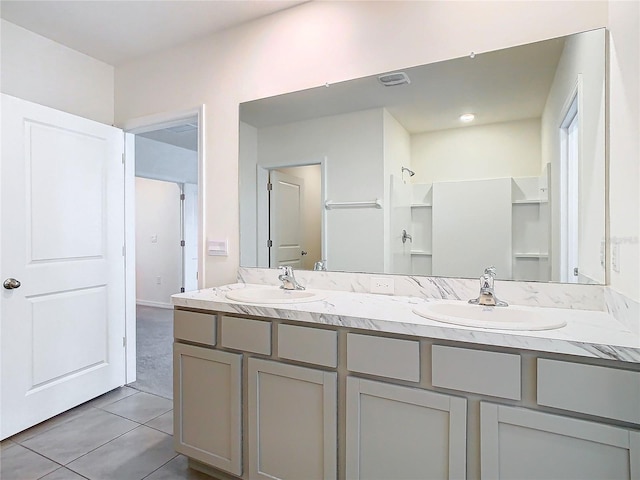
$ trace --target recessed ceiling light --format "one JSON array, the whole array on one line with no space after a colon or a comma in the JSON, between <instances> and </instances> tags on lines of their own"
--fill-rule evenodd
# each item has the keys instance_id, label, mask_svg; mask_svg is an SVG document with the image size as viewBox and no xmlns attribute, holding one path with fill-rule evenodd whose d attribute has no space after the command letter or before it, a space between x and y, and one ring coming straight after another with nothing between
<instances>
[{"instance_id":1,"label":"recessed ceiling light","mask_svg":"<svg viewBox=\"0 0 640 480\"><path fill-rule=\"evenodd\" d=\"M459 118L459 120L466 123L470 122L474 120L475 116L473 113L465 113L467 114L462 114Z\"/></svg>"}]
</instances>

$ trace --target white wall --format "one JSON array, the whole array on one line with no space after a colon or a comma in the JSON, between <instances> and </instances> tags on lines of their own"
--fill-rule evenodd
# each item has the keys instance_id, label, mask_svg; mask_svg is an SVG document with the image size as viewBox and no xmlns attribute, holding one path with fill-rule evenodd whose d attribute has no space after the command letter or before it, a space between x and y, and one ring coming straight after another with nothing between
<instances>
[{"instance_id":1,"label":"white wall","mask_svg":"<svg viewBox=\"0 0 640 480\"><path fill-rule=\"evenodd\" d=\"M411 146L410 135L398 121L388 112L384 109L383 116L383 126L384 196L385 240L384 251L385 257L384 272L411 274L411 257L410 252L413 242L402 243L402 230L406 230L411 236L411 205L412 190L409 184L403 183L402 167L411 168ZM409 174L405 173L403 178L409 183Z\"/></svg>"},{"instance_id":2,"label":"white wall","mask_svg":"<svg viewBox=\"0 0 640 480\"><path fill-rule=\"evenodd\" d=\"M239 258L241 266L258 266L257 240L258 236L257 213L257 194L256 169L258 158L258 132L256 128L243 122L240 122L239 156L238 165L239 184L240 226Z\"/></svg>"},{"instance_id":3,"label":"white wall","mask_svg":"<svg viewBox=\"0 0 640 480\"><path fill-rule=\"evenodd\" d=\"M136 178L136 298L139 304L171 306L170 295L180 292L182 276L182 253L179 243L181 239L180 228L180 191L178 185L174 183L141 178ZM155 237L155 243L151 237ZM157 280L159 276L160 285Z\"/></svg>"},{"instance_id":4,"label":"white wall","mask_svg":"<svg viewBox=\"0 0 640 480\"><path fill-rule=\"evenodd\" d=\"M135 142L135 172L136 176L172 182L198 184L198 157L197 152L165 143L149 139L138 135Z\"/></svg>"},{"instance_id":5,"label":"white wall","mask_svg":"<svg viewBox=\"0 0 640 480\"><path fill-rule=\"evenodd\" d=\"M411 156L413 168L417 173L411 180L415 183L427 183L529 176L539 176L541 171L540 118L435 131L411 135Z\"/></svg>"},{"instance_id":6,"label":"white wall","mask_svg":"<svg viewBox=\"0 0 640 480\"><path fill-rule=\"evenodd\" d=\"M205 285L212 286L235 281L239 258L238 221L238 104L242 102L415 65L467 55L472 51L483 52L578 32L607 25L607 2L541 2L532 1L459 2L440 1L426 2L310 2L198 41L136 60L116 68L116 120L119 125L130 119L156 113L189 109L198 104L206 104L206 163L205 193L207 204L204 234L209 237L228 237L230 241L230 257L207 258ZM225 200L218 202L209 201L215 198Z\"/></svg>"},{"instance_id":7,"label":"white wall","mask_svg":"<svg viewBox=\"0 0 640 480\"><path fill-rule=\"evenodd\" d=\"M111 125L114 120L114 67L1 19L0 24L0 46L1 51L0 86L2 92L26 100Z\"/></svg>"},{"instance_id":8,"label":"white wall","mask_svg":"<svg viewBox=\"0 0 640 480\"><path fill-rule=\"evenodd\" d=\"M640 302L640 246L638 237L640 230L640 134L640 52L640 3L612 1L609 6L610 47L609 51L610 71L609 79L610 83L609 184L610 224L609 237L612 245L619 244L620 272L611 271L609 279L612 288L635 300Z\"/></svg>"},{"instance_id":9,"label":"white wall","mask_svg":"<svg viewBox=\"0 0 640 480\"><path fill-rule=\"evenodd\" d=\"M581 274L599 283L605 283L605 273L600 264L600 245L605 239L605 114L605 52L604 31L598 30L567 39L545 107L542 119L542 165L551 164L551 226L560 225L560 185L559 181L560 163L560 126L566 112L563 111L575 88L578 76L582 76L583 100L579 107L581 125L579 179L579 240L578 265ZM552 253L560 251L559 228L552 228L551 258L552 280L560 280L560 257Z\"/></svg>"}]
</instances>

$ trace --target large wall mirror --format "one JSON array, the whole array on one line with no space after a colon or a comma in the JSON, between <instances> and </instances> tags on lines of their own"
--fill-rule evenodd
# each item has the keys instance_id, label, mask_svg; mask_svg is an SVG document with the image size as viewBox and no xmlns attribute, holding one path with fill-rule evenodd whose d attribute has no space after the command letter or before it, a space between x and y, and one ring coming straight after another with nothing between
<instances>
[{"instance_id":1,"label":"large wall mirror","mask_svg":"<svg viewBox=\"0 0 640 480\"><path fill-rule=\"evenodd\" d=\"M248 267L276 267L284 264L307 270L323 259L328 270L474 278L488 265L495 265L500 279L581 283L604 283L605 202L605 29L601 29L496 51L478 54L240 104L240 265Z\"/></svg>"}]
</instances>

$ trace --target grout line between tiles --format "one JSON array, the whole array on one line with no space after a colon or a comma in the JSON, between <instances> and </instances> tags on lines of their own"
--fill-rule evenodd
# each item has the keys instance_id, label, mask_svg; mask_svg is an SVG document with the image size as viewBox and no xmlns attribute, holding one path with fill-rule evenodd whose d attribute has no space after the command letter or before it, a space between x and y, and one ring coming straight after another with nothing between
<instances>
[{"instance_id":1,"label":"grout line between tiles","mask_svg":"<svg viewBox=\"0 0 640 480\"><path fill-rule=\"evenodd\" d=\"M129 433L144 425L137 422L133 422L138 424L137 426L123 433L104 443L100 445L78 457L72 460L66 464L64 466L75 473L81 474L74 470L69 465L74 462L87 455L104 446Z\"/></svg>"},{"instance_id":2,"label":"grout line between tiles","mask_svg":"<svg viewBox=\"0 0 640 480\"><path fill-rule=\"evenodd\" d=\"M146 479L154 473L162 468L179 456L180 454L176 452L176 454L169 460L162 465L157 468L141 479L142 480Z\"/></svg>"}]
</instances>

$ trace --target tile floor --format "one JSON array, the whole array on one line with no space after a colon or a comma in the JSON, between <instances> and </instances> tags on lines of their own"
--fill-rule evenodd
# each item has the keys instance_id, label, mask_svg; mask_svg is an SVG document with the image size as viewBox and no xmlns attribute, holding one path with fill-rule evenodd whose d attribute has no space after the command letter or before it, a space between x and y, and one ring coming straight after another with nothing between
<instances>
[{"instance_id":1,"label":"tile floor","mask_svg":"<svg viewBox=\"0 0 640 480\"><path fill-rule=\"evenodd\" d=\"M83 480L210 480L212 478L188 468L186 457L177 454L173 449L172 400L124 386L115 390L5 440L0 445L0 480Z\"/></svg>"}]
</instances>

